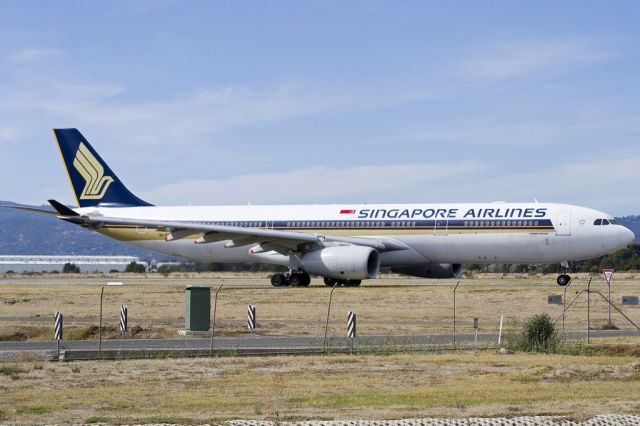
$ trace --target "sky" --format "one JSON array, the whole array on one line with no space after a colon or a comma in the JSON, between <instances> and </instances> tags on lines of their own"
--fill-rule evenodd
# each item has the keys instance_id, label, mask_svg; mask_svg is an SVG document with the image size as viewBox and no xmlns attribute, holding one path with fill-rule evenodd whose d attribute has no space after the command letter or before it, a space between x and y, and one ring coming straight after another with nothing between
<instances>
[{"instance_id":1,"label":"sky","mask_svg":"<svg viewBox=\"0 0 640 426\"><path fill-rule=\"evenodd\" d=\"M166 205L482 202L501 201L526 202L533 200L577 204L602 210L615 215L640 214L640 25L640 3L636 1L329 1L4 1L0 7L0 199L39 205L52 197L72 205L73 197L50 129L76 126L131 190L150 203Z\"/></svg>"}]
</instances>

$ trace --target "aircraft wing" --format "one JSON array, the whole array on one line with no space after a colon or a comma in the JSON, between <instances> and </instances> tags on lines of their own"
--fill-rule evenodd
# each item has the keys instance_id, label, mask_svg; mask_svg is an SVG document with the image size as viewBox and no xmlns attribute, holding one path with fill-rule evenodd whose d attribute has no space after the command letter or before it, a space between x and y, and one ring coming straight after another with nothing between
<instances>
[{"instance_id":1,"label":"aircraft wing","mask_svg":"<svg viewBox=\"0 0 640 426\"><path fill-rule=\"evenodd\" d=\"M105 217L101 216L58 216L60 219L90 228L97 228L107 225L133 225L168 232L167 241L177 240L196 234L201 234L196 243L210 243L219 241L232 240L227 246L243 246L253 244L265 244L277 251L285 253L289 250L298 251L308 251L313 250L316 244L322 245L326 242L344 243L352 245L371 247L381 252L408 249L406 245L396 240L382 237L348 237L259 228L212 225L202 223Z\"/></svg>"},{"instance_id":2,"label":"aircraft wing","mask_svg":"<svg viewBox=\"0 0 640 426\"><path fill-rule=\"evenodd\" d=\"M47 214L45 215L59 216L58 212L54 210L49 210L32 207L15 205L0 205L0 208L7 208L17 210L26 211L34 213Z\"/></svg>"}]
</instances>

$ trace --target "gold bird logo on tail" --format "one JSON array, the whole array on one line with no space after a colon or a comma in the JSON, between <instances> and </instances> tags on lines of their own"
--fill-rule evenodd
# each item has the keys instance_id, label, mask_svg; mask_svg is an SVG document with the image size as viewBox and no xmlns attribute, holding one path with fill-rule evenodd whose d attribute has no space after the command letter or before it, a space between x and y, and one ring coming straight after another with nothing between
<instances>
[{"instance_id":1,"label":"gold bird logo on tail","mask_svg":"<svg viewBox=\"0 0 640 426\"><path fill-rule=\"evenodd\" d=\"M96 158L83 143L81 143L74 159L73 165L86 182L79 199L102 199L110 185L115 180L110 176L104 176L104 168Z\"/></svg>"}]
</instances>

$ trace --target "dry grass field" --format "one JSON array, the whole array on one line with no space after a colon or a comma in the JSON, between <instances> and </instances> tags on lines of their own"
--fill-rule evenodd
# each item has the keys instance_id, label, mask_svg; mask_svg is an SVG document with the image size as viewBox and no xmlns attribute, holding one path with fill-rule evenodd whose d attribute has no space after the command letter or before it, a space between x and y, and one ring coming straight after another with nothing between
<instances>
[{"instance_id":1,"label":"dry grass field","mask_svg":"<svg viewBox=\"0 0 640 426\"><path fill-rule=\"evenodd\" d=\"M627 348L624 355L613 349L611 356L505 355L490 353L399 354L384 356L335 355L303 357L223 358L140 360L108 362L46 363L31 361L0 363L0 421L33 423L88 422L127 423L146 423L150 422L196 424L240 418L282 420L319 419L386 419L440 416L448 417L538 415L558 415L581 419L604 413L640 413L640 347Z\"/></svg>"},{"instance_id":2,"label":"dry grass field","mask_svg":"<svg viewBox=\"0 0 640 426\"><path fill-rule=\"evenodd\" d=\"M152 273L146 278L124 274L119 276L99 276L3 277L0 281L0 340L50 340L53 313L59 309L65 316L65 339L90 339L96 337L102 287L109 281L123 281L123 287L105 287L103 309L107 338L117 336L118 313L121 305L128 305L131 336L139 338L178 337L177 331L184 328L184 285L224 286L218 296L216 316L216 333L219 337L246 334L246 306L251 303L257 307L257 334L270 336L293 335L321 336L324 332L330 290L319 280L314 280L310 288L273 288L262 275L248 275L241 277L187 274L166 278ZM343 335L347 312L354 311L358 314L358 327L360 336L373 335L449 334L453 331L454 280L423 280L386 278L365 282L361 288L337 288L334 294L331 310L330 335ZM562 314L562 305L548 305L547 296L551 294L563 294L563 289L554 284L555 276L513 276L488 275L461 281L456 293L456 328L459 333L472 333L473 318L479 318L480 332L497 333L500 316L505 316L505 331L515 330L520 322L533 315L545 312L555 319ZM576 301L564 317L567 331L582 331L586 329L587 310L586 285L587 275L577 275L567 291L567 302ZM633 274L618 274L613 288L612 299L618 305L622 295L640 295L640 278ZM591 294L591 328L602 328L607 322L607 302L596 294ZM632 329L632 325L614 310L611 321L618 327ZM640 324L640 307L624 307L625 312L635 323ZM600 277L596 277L591 288L606 295L606 288Z\"/></svg>"}]
</instances>

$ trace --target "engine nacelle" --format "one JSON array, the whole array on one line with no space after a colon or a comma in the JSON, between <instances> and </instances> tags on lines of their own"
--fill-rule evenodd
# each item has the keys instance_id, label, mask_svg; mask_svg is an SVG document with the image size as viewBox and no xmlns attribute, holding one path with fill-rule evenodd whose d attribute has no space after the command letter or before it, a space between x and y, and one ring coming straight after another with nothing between
<instances>
[{"instance_id":1,"label":"engine nacelle","mask_svg":"<svg viewBox=\"0 0 640 426\"><path fill-rule=\"evenodd\" d=\"M396 267L392 268L392 272L413 276L425 278L443 279L452 278L458 278L461 274L464 267L460 264L448 264L428 263L426 264L403 267Z\"/></svg>"},{"instance_id":2,"label":"engine nacelle","mask_svg":"<svg viewBox=\"0 0 640 426\"><path fill-rule=\"evenodd\" d=\"M374 249L369 247L355 246L338 246L334 247L329 247L314 251L304 254L300 260L300 265L304 271L310 274L337 279L347 279L352 280L371 279L376 277L379 271L380 265L380 257L378 252Z\"/></svg>"}]
</instances>

